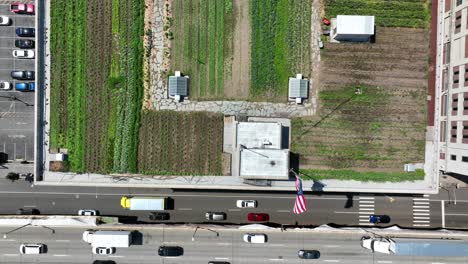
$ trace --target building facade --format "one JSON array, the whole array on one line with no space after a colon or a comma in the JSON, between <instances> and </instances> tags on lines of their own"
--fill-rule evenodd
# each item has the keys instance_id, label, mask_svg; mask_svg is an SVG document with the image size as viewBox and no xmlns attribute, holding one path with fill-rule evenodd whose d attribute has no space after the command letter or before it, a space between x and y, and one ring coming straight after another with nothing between
<instances>
[{"instance_id":1,"label":"building facade","mask_svg":"<svg viewBox=\"0 0 468 264\"><path fill-rule=\"evenodd\" d=\"M468 176L468 0L444 0L443 38L442 79L442 83L438 88L440 103L439 113L436 113L439 127L440 128L438 149L439 151L439 169L447 173L453 173Z\"/></svg>"}]
</instances>

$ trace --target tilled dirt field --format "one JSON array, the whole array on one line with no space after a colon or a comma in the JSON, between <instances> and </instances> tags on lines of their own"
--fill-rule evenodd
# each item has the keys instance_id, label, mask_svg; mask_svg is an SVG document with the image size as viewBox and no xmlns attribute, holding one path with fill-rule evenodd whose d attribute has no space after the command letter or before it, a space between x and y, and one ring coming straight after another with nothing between
<instances>
[{"instance_id":1,"label":"tilled dirt field","mask_svg":"<svg viewBox=\"0 0 468 264\"><path fill-rule=\"evenodd\" d=\"M348 168L358 170L393 171L402 171L404 163L423 162L425 138L428 50L428 31L423 29L395 28L383 28L377 27L376 44L338 43L327 43L321 55L319 102L319 114L309 119L296 119L293 123L293 152L299 153L301 168ZM354 95L355 87L360 87L363 95Z\"/></svg>"}]
</instances>

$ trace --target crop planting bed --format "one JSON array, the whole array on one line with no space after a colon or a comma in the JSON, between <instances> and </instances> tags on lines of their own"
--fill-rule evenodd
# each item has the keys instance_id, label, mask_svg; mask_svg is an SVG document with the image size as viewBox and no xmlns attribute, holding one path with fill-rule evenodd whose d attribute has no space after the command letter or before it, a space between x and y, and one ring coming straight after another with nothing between
<instances>
[{"instance_id":1,"label":"crop planting bed","mask_svg":"<svg viewBox=\"0 0 468 264\"><path fill-rule=\"evenodd\" d=\"M51 4L51 52L52 56L51 75L51 120L50 143L51 147L69 148L69 169L76 172L91 171L95 172L122 171L136 171L139 120L143 87L142 76L142 64L143 46L142 42L144 1L138 0L53 0Z\"/></svg>"},{"instance_id":2,"label":"crop planting bed","mask_svg":"<svg viewBox=\"0 0 468 264\"><path fill-rule=\"evenodd\" d=\"M189 113L185 112L163 111L157 112L144 112L142 116L142 125L140 129L140 142L139 151L138 170L143 173L161 175L222 175L223 119L222 114L216 114L200 112Z\"/></svg>"},{"instance_id":3,"label":"crop planting bed","mask_svg":"<svg viewBox=\"0 0 468 264\"><path fill-rule=\"evenodd\" d=\"M190 76L190 99L207 99L222 98L223 94L225 74L230 75L227 65L231 59L232 55L233 5L232 0L173 0L173 17L174 21L173 28L174 39L171 53L172 61L172 71L178 70L185 74Z\"/></svg>"},{"instance_id":4,"label":"crop planting bed","mask_svg":"<svg viewBox=\"0 0 468 264\"><path fill-rule=\"evenodd\" d=\"M302 73L307 78L311 72L310 46L311 22L311 0L257 0L251 2L251 21L252 26L251 37L251 85L250 94L253 99L258 99L272 101L287 100L288 78L294 76L298 73Z\"/></svg>"},{"instance_id":5,"label":"crop planting bed","mask_svg":"<svg viewBox=\"0 0 468 264\"><path fill-rule=\"evenodd\" d=\"M322 61L320 76L319 114L310 119L294 119L292 127L292 151L299 154L301 169L353 169L359 171L401 172L405 163L424 162L426 112L428 37L427 29L385 28L377 27L377 44L334 44L328 43L321 55ZM360 88L363 94L355 95L355 88Z\"/></svg>"},{"instance_id":6,"label":"crop planting bed","mask_svg":"<svg viewBox=\"0 0 468 264\"><path fill-rule=\"evenodd\" d=\"M326 16L330 18L335 17L338 15L371 15L375 16L375 22L377 26L410 27L426 27L429 25L430 9L430 0L387 0L383 1L375 0L324 0Z\"/></svg>"}]
</instances>

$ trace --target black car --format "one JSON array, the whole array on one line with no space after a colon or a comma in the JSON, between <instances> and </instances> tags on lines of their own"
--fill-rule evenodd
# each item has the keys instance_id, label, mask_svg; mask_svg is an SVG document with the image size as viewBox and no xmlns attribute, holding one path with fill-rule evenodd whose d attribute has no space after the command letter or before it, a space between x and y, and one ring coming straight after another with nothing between
<instances>
[{"instance_id":1,"label":"black car","mask_svg":"<svg viewBox=\"0 0 468 264\"><path fill-rule=\"evenodd\" d=\"M116 262L111 260L96 260L92 263L95 264L116 264Z\"/></svg>"},{"instance_id":2,"label":"black car","mask_svg":"<svg viewBox=\"0 0 468 264\"><path fill-rule=\"evenodd\" d=\"M38 209L34 208L21 208L17 210L16 214L19 215L39 215L40 213L40 211Z\"/></svg>"},{"instance_id":3,"label":"black car","mask_svg":"<svg viewBox=\"0 0 468 264\"><path fill-rule=\"evenodd\" d=\"M166 212L151 212L150 216L149 214L149 219L154 221L161 220L169 220L170 218L170 214Z\"/></svg>"},{"instance_id":4,"label":"black car","mask_svg":"<svg viewBox=\"0 0 468 264\"><path fill-rule=\"evenodd\" d=\"M158 255L161 256L182 256L184 251L182 247L176 246L160 246L158 250Z\"/></svg>"},{"instance_id":5,"label":"black car","mask_svg":"<svg viewBox=\"0 0 468 264\"><path fill-rule=\"evenodd\" d=\"M13 79L24 80L34 80L35 78L35 72L33 71L13 71L11 72L11 76Z\"/></svg>"},{"instance_id":6,"label":"black car","mask_svg":"<svg viewBox=\"0 0 468 264\"><path fill-rule=\"evenodd\" d=\"M19 40L15 40L15 47L23 49L30 49L35 48L35 42L34 40L26 39L17 39Z\"/></svg>"},{"instance_id":7,"label":"black car","mask_svg":"<svg viewBox=\"0 0 468 264\"><path fill-rule=\"evenodd\" d=\"M319 259L320 257L320 252L317 250L307 250L301 249L303 250L299 250L298 253L299 258L304 259Z\"/></svg>"},{"instance_id":8,"label":"black car","mask_svg":"<svg viewBox=\"0 0 468 264\"><path fill-rule=\"evenodd\" d=\"M208 262L208 264L231 264L229 262L217 261L212 261Z\"/></svg>"},{"instance_id":9,"label":"black car","mask_svg":"<svg viewBox=\"0 0 468 264\"><path fill-rule=\"evenodd\" d=\"M20 28L16 28L16 35L20 37L35 37L35 29L33 28L28 28L18 27Z\"/></svg>"}]
</instances>

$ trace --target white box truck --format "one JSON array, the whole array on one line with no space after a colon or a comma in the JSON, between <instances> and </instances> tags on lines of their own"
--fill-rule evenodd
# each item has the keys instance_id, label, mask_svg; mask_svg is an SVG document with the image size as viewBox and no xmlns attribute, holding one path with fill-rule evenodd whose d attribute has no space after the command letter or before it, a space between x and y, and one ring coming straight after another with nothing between
<instances>
[{"instance_id":1,"label":"white box truck","mask_svg":"<svg viewBox=\"0 0 468 264\"><path fill-rule=\"evenodd\" d=\"M164 210L166 209L166 205L167 197L125 197L125 196L121 198L121 206L126 209L133 210L148 210L152 211L157 210Z\"/></svg>"},{"instance_id":2,"label":"white box truck","mask_svg":"<svg viewBox=\"0 0 468 264\"><path fill-rule=\"evenodd\" d=\"M124 248L129 247L132 241L132 235L130 231L100 231L88 230L83 233L83 240L88 243L92 245L92 247L109 247Z\"/></svg>"}]
</instances>

